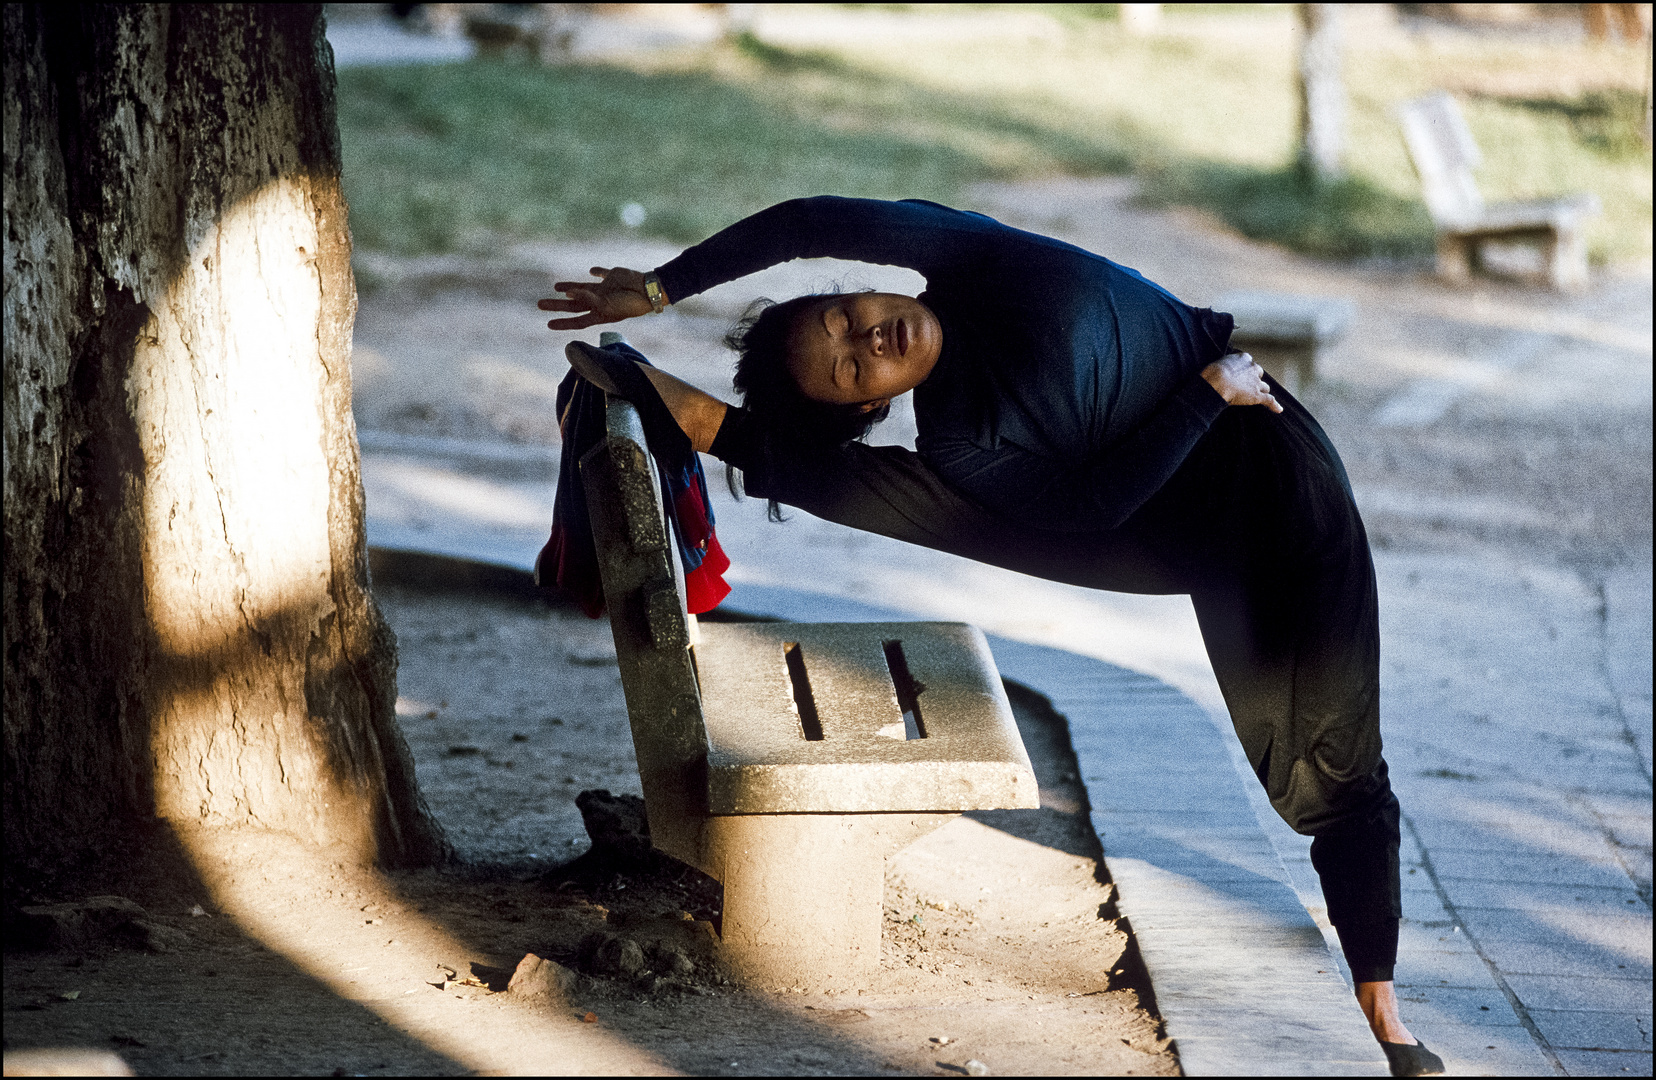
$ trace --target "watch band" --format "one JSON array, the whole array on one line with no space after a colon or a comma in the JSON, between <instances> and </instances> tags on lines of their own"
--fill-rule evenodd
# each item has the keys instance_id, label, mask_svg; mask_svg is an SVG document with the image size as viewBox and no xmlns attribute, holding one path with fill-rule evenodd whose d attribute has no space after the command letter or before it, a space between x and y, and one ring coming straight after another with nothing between
<instances>
[{"instance_id":1,"label":"watch band","mask_svg":"<svg viewBox=\"0 0 1656 1080\"><path fill-rule=\"evenodd\" d=\"M656 273L652 272L645 274L643 278L645 294L651 306L653 313L661 313L667 305L668 301L664 290Z\"/></svg>"}]
</instances>

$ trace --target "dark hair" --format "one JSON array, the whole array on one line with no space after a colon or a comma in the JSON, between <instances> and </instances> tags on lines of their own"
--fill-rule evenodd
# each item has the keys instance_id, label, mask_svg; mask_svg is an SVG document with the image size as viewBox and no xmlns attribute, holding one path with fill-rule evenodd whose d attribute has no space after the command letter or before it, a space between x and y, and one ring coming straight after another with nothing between
<instances>
[{"instance_id":1,"label":"dark hair","mask_svg":"<svg viewBox=\"0 0 1656 1080\"><path fill-rule=\"evenodd\" d=\"M865 438L874 425L887 417L890 404L867 411L860 406L823 403L807 397L799 388L787 364L788 344L798 320L812 304L839 293L828 292L805 295L777 303L763 297L750 305L740 322L725 336L725 344L738 353L733 383L760 434L762 450L767 457L782 440L809 447L829 448ZM783 521L777 501L770 499L769 515L772 520ZM733 495L738 495L734 471L727 466L727 482Z\"/></svg>"}]
</instances>

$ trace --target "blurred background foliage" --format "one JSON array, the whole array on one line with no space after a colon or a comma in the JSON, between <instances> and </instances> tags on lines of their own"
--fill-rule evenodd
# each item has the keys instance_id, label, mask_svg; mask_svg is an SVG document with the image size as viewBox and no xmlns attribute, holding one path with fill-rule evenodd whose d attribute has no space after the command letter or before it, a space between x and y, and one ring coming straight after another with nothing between
<instances>
[{"instance_id":1,"label":"blurred background foliage","mask_svg":"<svg viewBox=\"0 0 1656 1080\"><path fill-rule=\"evenodd\" d=\"M1379 17L1371 31L1351 17L1343 60L1350 107L1346 180L1313 186L1296 171L1296 33L1291 6L1173 5L1154 35L1126 33L1110 5L1040 5L1017 8L1046 27L1035 32L787 47L746 34L719 44L552 66L501 59L428 66L347 68L339 73L339 106L356 243L387 253L484 252L504 242L597 234L621 229L618 208L634 201L649 211L640 231L687 244L784 197L828 193L968 204L973 181L1134 173L1147 202L1205 210L1244 234L1315 255L1413 257L1430 253L1433 234L1394 114L1397 102L1439 87L1456 92L1487 160L1478 177L1489 200L1544 197L1582 190L1598 193L1606 210L1589 235L1596 262L1651 255L1652 157L1642 135L1644 47L1469 33L1410 33ZM970 18L963 4L926 11L926 18Z\"/></svg>"}]
</instances>

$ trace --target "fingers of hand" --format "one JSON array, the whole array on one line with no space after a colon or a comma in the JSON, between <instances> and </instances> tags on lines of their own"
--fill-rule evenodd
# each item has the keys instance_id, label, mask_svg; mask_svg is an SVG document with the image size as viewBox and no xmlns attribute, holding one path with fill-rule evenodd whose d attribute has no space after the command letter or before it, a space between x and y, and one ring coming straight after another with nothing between
<instances>
[{"instance_id":1,"label":"fingers of hand","mask_svg":"<svg viewBox=\"0 0 1656 1080\"><path fill-rule=\"evenodd\" d=\"M600 322L607 321L595 314L590 313L571 318L549 320L547 325L549 329L558 330L578 330L587 328Z\"/></svg>"}]
</instances>

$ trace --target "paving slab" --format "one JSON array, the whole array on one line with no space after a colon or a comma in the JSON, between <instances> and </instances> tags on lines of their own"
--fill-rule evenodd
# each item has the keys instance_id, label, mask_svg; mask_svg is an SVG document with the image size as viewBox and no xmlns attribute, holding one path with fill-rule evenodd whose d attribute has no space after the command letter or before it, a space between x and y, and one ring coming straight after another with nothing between
<instances>
[{"instance_id":1,"label":"paving slab","mask_svg":"<svg viewBox=\"0 0 1656 1080\"><path fill-rule=\"evenodd\" d=\"M1405 987L1454 987L1470 989L1485 989L1500 993L1500 984L1492 974L1486 961L1475 952L1450 950L1440 951L1424 948L1417 948L1406 954L1400 952L1400 961L1396 984L1400 991Z\"/></svg>"},{"instance_id":2,"label":"paving slab","mask_svg":"<svg viewBox=\"0 0 1656 1080\"><path fill-rule=\"evenodd\" d=\"M1537 1007L1581 1011L1613 1011L1635 1016L1649 1016L1652 1011L1652 992L1650 979L1623 979L1521 974L1512 974L1505 979L1522 1000L1537 1003Z\"/></svg>"},{"instance_id":3,"label":"paving slab","mask_svg":"<svg viewBox=\"0 0 1656 1080\"><path fill-rule=\"evenodd\" d=\"M1536 809L1529 807L1513 807L1505 821L1497 820L1492 808L1480 806L1476 817L1463 808L1434 800L1444 816L1416 817L1416 833L1421 842L1434 851L1450 848L1489 852L1521 862L1537 852L1565 855L1570 858L1613 862L1616 858L1616 847L1602 828L1571 822L1539 822L1532 819Z\"/></svg>"},{"instance_id":4,"label":"paving slab","mask_svg":"<svg viewBox=\"0 0 1656 1080\"><path fill-rule=\"evenodd\" d=\"M1502 881L1489 882L1448 879L1446 885L1457 907L1471 919L1478 908L1525 910L1541 913L1580 913L1584 915L1612 915L1638 913L1645 903L1639 893L1630 887L1605 887Z\"/></svg>"},{"instance_id":5,"label":"paving slab","mask_svg":"<svg viewBox=\"0 0 1656 1080\"><path fill-rule=\"evenodd\" d=\"M1557 1054L1570 1075L1591 1076L1616 1076L1621 1075L1652 1076L1652 1054L1648 1052L1622 1052L1612 1051L1561 1049Z\"/></svg>"},{"instance_id":6,"label":"paving slab","mask_svg":"<svg viewBox=\"0 0 1656 1080\"><path fill-rule=\"evenodd\" d=\"M1455 926L1437 922L1427 925L1405 918L1399 927L1399 944L1400 954L1430 953L1459 955L1475 961L1478 957L1478 951L1472 944L1468 937Z\"/></svg>"},{"instance_id":7,"label":"paving slab","mask_svg":"<svg viewBox=\"0 0 1656 1080\"><path fill-rule=\"evenodd\" d=\"M1403 918L1408 922L1427 927L1451 927L1455 922L1436 889L1431 887L1429 878L1425 888L1409 888L1408 875L1405 873L1405 888L1403 894Z\"/></svg>"},{"instance_id":8,"label":"paving slab","mask_svg":"<svg viewBox=\"0 0 1656 1080\"><path fill-rule=\"evenodd\" d=\"M1415 1036L1445 1060L1447 1076L1536 1076L1559 1075L1552 1056L1542 1051L1521 1027L1507 1028L1422 1022L1418 1028L1409 1021Z\"/></svg>"},{"instance_id":9,"label":"paving slab","mask_svg":"<svg viewBox=\"0 0 1656 1080\"><path fill-rule=\"evenodd\" d=\"M1532 852L1524 853L1522 858L1514 858L1515 853L1481 848L1456 848L1442 845L1433 854L1443 862L1437 874L1452 897L1461 882L1469 884L1520 884L1533 883L1563 887L1580 886L1613 889L1628 889L1634 887L1625 870L1618 862Z\"/></svg>"},{"instance_id":10,"label":"paving slab","mask_svg":"<svg viewBox=\"0 0 1656 1080\"><path fill-rule=\"evenodd\" d=\"M1556 947L1606 950L1610 955L1606 959L1617 964L1651 964L1652 942L1647 921L1624 912L1540 911L1531 908L1477 909L1457 907L1457 913L1482 944L1523 943Z\"/></svg>"},{"instance_id":11,"label":"paving slab","mask_svg":"<svg viewBox=\"0 0 1656 1080\"><path fill-rule=\"evenodd\" d=\"M1498 940L1480 941L1480 952L1504 972L1510 974L1556 975L1590 978L1601 977L1607 972L1648 979L1651 973L1650 961L1624 960L1620 950L1595 949L1576 942L1544 943Z\"/></svg>"},{"instance_id":12,"label":"paving slab","mask_svg":"<svg viewBox=\"0 0 1656 1080\"><path fill-rule=\"evenodd\" d=\"M1604 583L1605 666L1627 734L1642 759L1647 780L1652 772L1652 651L1649 646L1652 639L1652 578L1647 568L1623 567L1608 575ZM1645 808L1645 820L1649 820L1648 803Z\"/></svg>"},{"instance_id":13,"label":"paving slab","mask_svg":"<svg viewBox=\"0 0 1656 1080\"><path fill-rule=\"evenodd\" d=\"M1505 996L1497 989L1490 987L1471 988L1448 986L1416 986L1401 988L1398 992L1401 1013L1406 1024L1447 1024L1478 1027L1522 1027L1512 1012Z\"/></svg>"},{"instance_id":14,"label":"paving slab","mask_svg":"<svg viewBox=\"0 0 1656 1080\"><path fill-rule=\"evenodd\" d=\"M1558 1049L1634 1051L1650 1052L1652 1048L1651 1017L1630 1014L1586 1011L1532 1010L1531 1015L1537 1025L1553 1046Z\"/></svg>"}]
</instances>

